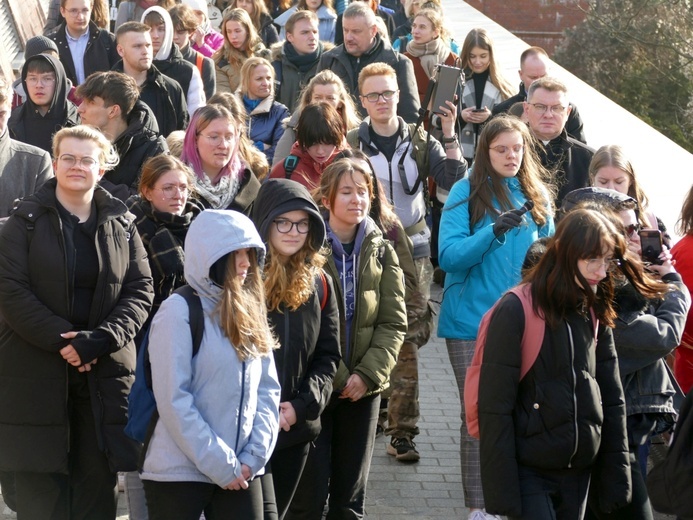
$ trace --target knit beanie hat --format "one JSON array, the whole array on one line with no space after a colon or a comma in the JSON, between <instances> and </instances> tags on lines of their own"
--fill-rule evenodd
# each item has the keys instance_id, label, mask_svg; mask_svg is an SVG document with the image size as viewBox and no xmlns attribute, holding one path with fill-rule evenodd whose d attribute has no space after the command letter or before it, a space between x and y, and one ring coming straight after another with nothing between
<instances>
[{"instance_id":1,"label":"knit beanie hat","mask_svg":"<svg viewBox=\"0 0 693 520\"><path fill-rule=\"evenodd\" d=\"M58 54L59 54L58 48L54 41L42 35L38 35L27 40L24 55L26 60L45 51L51 50Z\"/></svg>"}]
</instances>

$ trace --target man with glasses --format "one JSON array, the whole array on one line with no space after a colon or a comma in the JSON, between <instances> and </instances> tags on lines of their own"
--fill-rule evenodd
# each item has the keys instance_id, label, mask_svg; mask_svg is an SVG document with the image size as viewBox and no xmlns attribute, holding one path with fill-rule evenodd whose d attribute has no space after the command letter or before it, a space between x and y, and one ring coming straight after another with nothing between
<instances>
[{"instance_id":1,"label":"man with glasses","mask_svg":"<svg viewBox=\"0 0 693 520\"><path fill-rule=\"evenodd\" d=\"M427 195L426 190L429 175L443 189L450 190L455 182L464 176L467 169L454 129L456 108L450 101L445 107L439 107L441 114L443 144L433 137L427 143L425 132L421 126L414 135L416 124L408 124L397 115L402 83L394 68L384 63L373 63L363 68L358 78L361 105L369 117L357 128L348 133L347 140L351 147L360 149L370 158L374 171L413 245L414 280L407 280L406 300L408 319L408 331L400 351L397 364L390 377L391 390L385 434L391 436L387 451L401 461L418 461L420 456L412 439L419 433L417 425L419 417L417 355L418 348L426 344L430 336L431 318L428 306L433 269L431 262L430 230L426 222Z\"/></svg>"},{"instance_id":2,"label":"man with glasses","mask_svg":"<svg viewBox=\"0 0 693 520\"><path fill-rule=\"evenodd\" d=\"M52 136L58 130L64 127L70 127L79 124L79 118L76 106L67 99L70 85L61 62L57 58L44 54L37 54L26 61L23 67L21 76L23 88L28 96L26 101L12 111L8 124L10 135L13 139L38 147L50 153L52 149Z\"/></svg>"},{"instance_id":3,"label":"man with glasses","mask_svg":"<svg viewBox=\"0 0 693 520\"><path fill-rule=\"evenodd\" d=\"M147 105L139 100L139 90L134 79L124 74L113 71L93 73L78 89L77 94L83 101L78 110L83 124L89 124L99 129L113 144L119 156L119 164L104 174L100 183L115 196L125 201L130 195L137 193L142 165L148 159L169 150L164 138L159 135L155 117Z\"/></svg>"},{"instance_id":4,"label":"man with glasses","mask_svg":"<svg viewBox=\"0 0 693 520\"><path fill-rule=\"evenodd\" d=\"M318 72L327 69L331 70L341 78L360 110L362 117L368 113L359 102L358 75L367 65L380 62L388 64L395 70L399 86L397 113L406 123L414 123L418 119L420 104L412 62L405 56L393 50L389 42L380 36L376 24L375 15L368 5L362 2L354 2L347 7L343 14L343 25L344 43L323 54L318 65Z\"/></svg>"},{"instance_id":5,"label":"man with glasses","mask_svg":"<svg viewBox=\"0 0 693 520\"><path fill-rule=\"evenodd\" d=\"M544 49L540 47L530 47L521 53L520 62L520 68L518 72L521 80L519 93L498 104L493 107L492 112L493 116L503 113L508 113L513 105L526 101L528 91L532 83L536 80L549 75L550 67L550 58ZM586 143L583 127L583 123L576 106L569 102L570 110L565 128L569 136L582 142Z\"/></svg>"},{"instance_id":6,"label":"man with glasses","mask_svg":"<svg viewBox=\"0 0 693 520\"><path fill-rule=\"evenodd\" d=\"M567 135L565 128L571 109L569 105L567 87L556 78L544 77L533 82L529 88L527 99L524 103L524 112L531 132L543 145L538 149L542 165L551 172L553 182L558 191L555 207L559 207L565 194L576 189L589 186L589 167L594 151L579 141Z\"/></svg>"},{"instance_id":7,"label":"man with glasses","mask_svg":"<svg viewBox=\"0 0 693 520\"><path fill-rule=\"evenodd\" d=\"M60 0L60 11L65 21L47 35L55 42L58 48L61 61L68 77L73 85L77 86L84 82L87 77L94 72L110 70L118 60L114 36L106 30L101 29L90 19L93 6L93 0Z\"/></svg>"}]
</instances>

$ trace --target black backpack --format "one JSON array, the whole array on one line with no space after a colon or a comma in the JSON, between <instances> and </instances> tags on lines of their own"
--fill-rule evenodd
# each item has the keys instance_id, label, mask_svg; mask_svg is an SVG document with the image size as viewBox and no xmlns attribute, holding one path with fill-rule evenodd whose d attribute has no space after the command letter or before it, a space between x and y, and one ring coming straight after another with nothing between
<instances>
[{"instance_id":1,"label":"black backpack","mask_svg":"<svg viewBox=\"0 0 693 520\"><path fill-rule=\"evenodd\" d=\"M672 440L664 460L654 465L647 476L647 487L649 498L654 509L659 512L678 516L680 520L693 520L693 494L690 487L693 482L693 391L689 391L680 409Z\"/></svg>"}]
</instances>

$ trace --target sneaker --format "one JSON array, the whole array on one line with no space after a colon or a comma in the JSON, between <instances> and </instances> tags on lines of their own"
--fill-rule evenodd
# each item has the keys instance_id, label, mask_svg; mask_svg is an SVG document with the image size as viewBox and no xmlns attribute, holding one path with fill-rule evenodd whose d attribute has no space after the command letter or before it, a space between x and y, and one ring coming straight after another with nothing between
<instances>
[{"instance_id":1,"label":"sneaker","mask_svg":"<svg viewBox=\"0 0 693 520\"><path fill-rule=\"evenodd\" d=\"M475 510L469 514L468 520L503 520L500 516L488 514L483 510Z\"/></svg>"},{"instance_id":2,"label":"sneaker","mask_svg":"<svg viewBox=\"0 0 693 520\"><path fill-rule=\"evenodd\" d=\"M420 455L416 449L415 444L412 440L405 438L398 438L392 437L391 441L387 446L387 453L396 457L396 459L400 461L415 462L420 459Z\"/></svg>"}]
</instances>

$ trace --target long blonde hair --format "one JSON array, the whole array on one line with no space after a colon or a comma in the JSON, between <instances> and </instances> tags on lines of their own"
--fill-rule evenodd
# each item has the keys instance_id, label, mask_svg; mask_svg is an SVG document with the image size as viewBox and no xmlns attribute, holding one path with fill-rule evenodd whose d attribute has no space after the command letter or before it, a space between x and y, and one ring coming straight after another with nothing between
<instances>
[{"instance_id":1,"label":"long blonde hair","mask_svg":"<svg viewBox=\"0 0 693 520\"><path fill-rule=\"evenodd\" d=\"M312 78L300 94L299 103L295 111L301 111L308 105L312 103L313 90L316 85L334 85L337 87L340 103L337 109L344 123L345 128L348 131L359 126L361 122L361 118L357 110L352 97L347 91L343 82L333 71L327 69L319 72Z\"/></svg>"},{"instance_id":2,"label":"long blonde hair","mask_svg":"<svg viewBox=\"0 0 693 520\"><path fill-rule=\"evenodd\" d=\"M259 32L262 28L262 22L263 14L269 17L269 11L266 4L265 4L264 0L251 0L253 7L253 14L248 14L255 28ZM227 10L237 8L237 0L231 0L228 5Z\"/></svg>"},{"instance_id":3,"label":"long blonde hair","mask_svg":"<svg viewBox=\"0 0 693 520\"><path fill-rule=\"evenodd\" d=\"M268 355L279 346L268 325L264 291L256 250L252 248L248 251L250 263L247 276L244 281L237 276L235 262L236 251L227 255L225 274L221 298L215 310L223 334L229 339L241 361L245 361L257 357L263 357Z\"/></svg>"}]
</instances>

